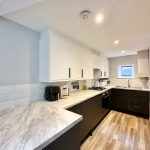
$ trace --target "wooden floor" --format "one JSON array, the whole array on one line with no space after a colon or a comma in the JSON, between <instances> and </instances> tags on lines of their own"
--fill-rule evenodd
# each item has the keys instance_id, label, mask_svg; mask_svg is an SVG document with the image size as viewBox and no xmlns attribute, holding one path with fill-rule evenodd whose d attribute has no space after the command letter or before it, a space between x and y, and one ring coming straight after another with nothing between
<instances>
[{"instance_id":1,"label":"wooden floor","mask_svg":"<svg viewBox=\"0 0 150 150\"><path fill-rule=\"evenodd\" d=\"M150 150L150 123L148 119L145 119L127 114L114 111L111 111L96 129L93 133L93 135L88 138L83 144L81 147L81 150Z\"/></svg>"}]
</instances>

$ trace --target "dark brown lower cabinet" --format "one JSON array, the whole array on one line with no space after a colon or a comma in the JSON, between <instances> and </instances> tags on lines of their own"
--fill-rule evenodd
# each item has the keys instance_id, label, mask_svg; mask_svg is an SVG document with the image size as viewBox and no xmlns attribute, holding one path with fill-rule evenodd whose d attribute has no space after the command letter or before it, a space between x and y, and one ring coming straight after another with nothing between
<instances>
[{"instance_id":1,"label":"dark brown lower cabinet","mask_svg":"<svg viewBox=\"0 0 150 150\"><path fill-rule=\"evenodd\" d=\"M138 92L140 91L130 91L127 93L131 96L129 96L129 102L128 100L129 104L129 109L128 107L129 111L131 111L137 113L139 113L147 115L149 114L149 92L142 91Z\"/></svg>"},{"instance_id":2,"label":"dark brown lower cabinet","mask_svg":"<svg viewBox=\"0 0 150 150\"><path fill-rule=\"evenodd\" d=\"M90 122L91 120L91 128L94 128L99 122L102 118L103 117L102 114L102 95L98 95L90 99L90 105L89 103L90 107L89 109L92 109L90 111L91 117Z\"/></svg>"},{"instance_id":3,"label":"dark brown lower cabinet","mask_svg":"<svg viewBox=\"0 0 150 150\"><path fill-rule=\"evenodd\" d=\"M90 103L88 99L87 101L86 101L75 106L75 113L79 114L83 116L83 120L79 123L79 127L80 133L79 132L80 138L80 142L82 142L86 137L90 131L91 129L91 124L90 119L91 121L90 107Z\"/></svg>"},{"instance_id":4,"label":"dark brown lower cabinet","mask_svg":"<svg viewBox=\"0 0 150 150\"><path fill-rule=\"evenodd\" d=\"M46 150L80 150L80 145L91 132L102 119L104 116L103 117L102 104L102 95L98 95L94 97L87 100L68 109L70 111L74 112L83 116L83 120L77 125L71 129L45 148L43 149ZM145 91L130 90L122 89L113 89L111 90L110 99L110 105L111 109L112 109L129 112L130 113L136 113L148 116L149 112L149 99L150 93Z\"/></svg>"},{"instance_id":5,"label":"dark brown lower cabinet","mask_svg":"<svg viewBox=\"0 0 150 150\"><path fill-rule=\"evenodd\" d=\"M147 118L149 115L149 103L150 95L148 91L133 90L123 89L112 89L111 101L111 109L123 111L137 115L140 115Z\"/></svg>"},{"instance_id":6,"label":"dark brown lower cabinet","mask_svg":"<svg viewBox=\"0 0 150 150\"><path fill-rule=\"evenodd\" d=\"M72 128L57 139L49 145L42 150L80 150L80 146L79 133L79 126L78 124Z\"/></svg>"},{"instance_id":7,"label":"dark brown lower cabinet","mask_svg":"<svg viewBox=\"0 0 150 150\"><path fill-rule=\"evenodd\" d=\"M123 110L124 111L128 110L128 90L120 89L112 89L111 93L112 91L110 103L111 105L111 109L119 110Z\"/></svg>"},{"instance_id":8,"label":"dark brown lower cabinet","mask_svg":"<svg viewBox=\"0 0 150 150\"><path fill-rule=\"evenodd\" d=\"M69 110L76 113L81 115L83 116L83 120L79 123L80 137L80 142L82 143L85 139L95 127L100 121L102 118L102 95L98 95L85 101L69 109L67 110Z\"/></svg>"}]
</instances>

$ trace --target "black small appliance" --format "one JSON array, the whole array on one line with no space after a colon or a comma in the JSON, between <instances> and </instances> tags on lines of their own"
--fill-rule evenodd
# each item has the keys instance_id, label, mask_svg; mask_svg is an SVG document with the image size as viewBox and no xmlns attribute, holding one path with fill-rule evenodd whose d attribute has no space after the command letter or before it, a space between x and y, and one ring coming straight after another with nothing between
<instances>
[{"instance_id":1,"label":"black small appliance","mask_svg":"<svg viewBox=\"0 0 150 150\"><path fill-rule=\"evenodd\" d=\"M47 86L45 89L45 91L44 98L49 101L55 101L59 99L60 95L60 87L58 86Z\"/></svg>"}]
</instances>

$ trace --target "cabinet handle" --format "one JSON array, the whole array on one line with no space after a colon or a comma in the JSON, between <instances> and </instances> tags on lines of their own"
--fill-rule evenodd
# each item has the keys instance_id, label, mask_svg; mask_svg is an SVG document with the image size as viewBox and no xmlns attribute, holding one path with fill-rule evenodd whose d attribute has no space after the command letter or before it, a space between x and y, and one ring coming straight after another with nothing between
<instances>
[{"instance_id":1,"label":"cabinet handle","mask_svg":"<svg viewBox=\"0 0 150 150\"><path fill-rule=\"evenodd\" d=\"M102 70L101 72L101 78L102 76Z\"/></svg>"},{"instance_id":2,"label":"cabinet handle","mask_svg":"<svg viewBox=\"0 0 150 150\"><path fill-rule=\"evenodd\" d=\"M84 77L84 73L82 68L81 73L82 79Z\"/></svg>"},{"instance_id":3,"label":"cabinet handle","mask_svg":"<svg viewBox=\"0 0 150 150\"><path fill-rule=\"evenodd\" d=\"M69 68L69 78L71 78L71 68Z\"/></svg>"},{"instance_id":4,"label":"cabinet handle","mask_svg":"<svg viewBox=\"0 0 150 150\"><path fill-rule=\"evenodd\" d=\"M135 95L135 97L142 98L144 96L139 95Z\"/></svg>"},{"instance_id":5,"label":"cabinet handle","mask_svg":"<svg viewBox=\"0 0 150 150\"><path fill-rule=\"evenodd\" d=\"M142 101L134 100L134 103L140 103Z\"/></svg>"},{"instance_id":6,"label":"cabinet handle","mask_svg":"<svg viewBox=\"0 0 150 150\"><path fill-rule=\"evenodd\" d=\"M106 77L106 72L104 72L104 76Z\"/></svg>"},{"instance_id":7,"label":"cabinet handle","mask_svg":"<svg viewBox=\"0 0 150 150\"><path fill-rule=\"evenodd\" d=\"M141 108L139 106L135 106L134 104L133 108Z\"/></svg>"}]
</instances>

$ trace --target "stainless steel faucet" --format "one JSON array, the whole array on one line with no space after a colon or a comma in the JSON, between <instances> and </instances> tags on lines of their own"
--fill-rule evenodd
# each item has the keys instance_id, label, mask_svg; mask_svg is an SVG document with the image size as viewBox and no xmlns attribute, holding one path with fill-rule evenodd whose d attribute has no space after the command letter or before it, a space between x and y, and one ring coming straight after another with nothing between
<instances>
[{"instance_id":1,"label":"stainless steel faucet","mask_svg":"<svg viewBox=\"0 0 150 150\"><path fill-rule=\"evenodd\" d=\"M128 88L132 87L131 86L130 83L130 79L128 79Z\"/></svg>"}]
</instances>

